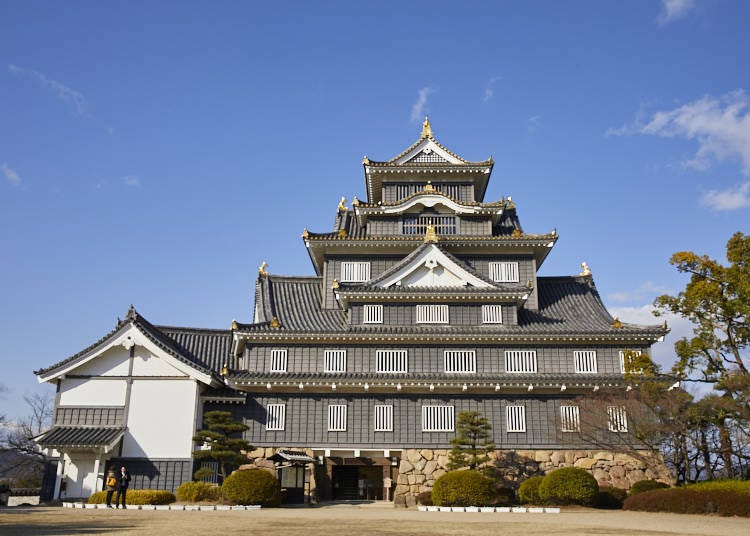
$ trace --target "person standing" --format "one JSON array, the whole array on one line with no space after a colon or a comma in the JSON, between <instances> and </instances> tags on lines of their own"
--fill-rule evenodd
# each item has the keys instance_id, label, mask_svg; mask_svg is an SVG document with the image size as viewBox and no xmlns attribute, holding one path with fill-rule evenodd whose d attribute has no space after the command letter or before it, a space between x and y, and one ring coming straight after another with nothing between
<instances>
[{"instance_id":1,"label":"person standing","mask_svg":"<svg viewBox=\"0 0 750 536\"><path fill-rule=\"evenodd\" d=\"M126 510L126 495L129 485L131 478L129 473L124 466L121 469L118 481L116 499L116 508L119 508L120 502L122 496L122 508Z\"/></svg>"},{"instance_id":2,"label":"person standing","mask_svg":"<svg viewBox=\"0 0 750 536\"><path fill-rule=\"evenodd\" d=\"M118 481L116 473L114 467L110 467L107 473L105 481L106 491L107 491L106 498L106 504L107 508L112 508L111 501L113 494L118 488Z\"/></svg>"}]
</instances>

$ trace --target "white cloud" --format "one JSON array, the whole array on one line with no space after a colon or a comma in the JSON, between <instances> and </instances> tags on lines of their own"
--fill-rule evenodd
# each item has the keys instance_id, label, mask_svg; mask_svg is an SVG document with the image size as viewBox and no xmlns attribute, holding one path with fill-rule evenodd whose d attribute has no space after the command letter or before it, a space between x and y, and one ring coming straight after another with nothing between
<instances>
[{"instance_id":1,"label":"white cloud","mask_svg":"<svg viewBox=\"0 0 750 536\"><path fill-rule=\"evenodd\" d=\"M608 294L607 299L618 302L642 302L649 299L653 299L659 295L673 292L669 288L658 285L650 281L646 281L640 285L637 289L630 291L624 291Z\"/></svg>"},{"instance_id":2,"label":"white cloud","mask_svg":"<svg viewBox=\"0 0 750 536\"><path fill-rule=\"evenodd\" d=\"M527 131L530 133L534 133L537 129L538 128L541 117L539 116L532 116L528 118L527 123Z\"/></svg>"},{"instance_id":3,"label":"white cloud","mask_svg":"<svg viewBox=\"0 0 750 536\"><path fill-rule=\"evenodd\" d=\"M127 186L132 187L139 187L141 186L141 182L139 177L134 175L129 175L122 178L122 182Z\"/></svg>"},{"instance_id":4,"label":"white cloud","mask_svg":"<svg viewBox=\"0 0 750 536\"><path fill-rule=\"evenodd\" d=\"M35 70L22 68L11 64L7 67L11 73L18 76L24 76L29 77L35 80L41 85L51 89L56 93L58 98L72 106L79 115L87 115L86 99L81 93L55 80L47 78L45 75Z\"/></svg>"},{"instance_id":5,"label":"white cloud","mask_svg":"<svg viewBox=\"0 0 750 536\"><path fill-rule=\"evenodd\" d=\"M503 78L499 76L492 76L486 85L484 95L483 101L486 102L493 98L494 94L494 86L496 82Z\"/></svg>"},{"instance_id":6,"label":"white cloud","mask_svg":"<svg viewBox=\"0 0 750 536\"><path fill-rule=\"evenodd\" d=\"M22 180L16 171L7 166L4 162L0 167L0 171L4 176L7 182L13 186L17 187L21 185Z\"/></svg>"},{"instance_id":7,"label":"white cloud","mask_svg":"<svg viewBox=\"0 0 750 536\"><path fill-rule=\"evenodd\" d=\"M671 110L655 112L645 120L638 118L631 124L619 128L607 130L606 136L636 134L651 135L669 138L682 138L696 141L699 147L693 158L685 162L686 166L704 170L709 168L712 160L721 161L729 159L740 159L743 174L750 175L750 101L744 90L737 90L718 98L707 96Z\"/></svg>"},{"instance_id":8,"label":"white cloud","mask_svg":"<svg viewBox=\"0 0 750 536\"><path fill-rule=\"evenodd\" d=\"M410 121L413 123L417 123L422 121L425 115L428 96L436 91L431 87L425 87L418 90L418 99L413 105L411 110Z\"/></svg>"},{"instance_id":9,"label":"white cloud","mask_svg":"<svg viewBox=\"0 0 750 536\"><path fill-rule=\"evenodd\" d=\"M664 26L669 23L685 16L697 6L695 0L662 0L662 9L657 18L657 22L659 26Z\"/></svg>"},{"instance_id":10,"label":"white cloud","mask_svg":"<svg viewBox=\"0 0 750 536\"><path fill-rule=\"evenodd\" d=\"M750 180L739 185L722 190L711 190L704 194L700 200L701 204L717 211L729 211L743 208L750 207Z\"/></svg>"}]
</instances>

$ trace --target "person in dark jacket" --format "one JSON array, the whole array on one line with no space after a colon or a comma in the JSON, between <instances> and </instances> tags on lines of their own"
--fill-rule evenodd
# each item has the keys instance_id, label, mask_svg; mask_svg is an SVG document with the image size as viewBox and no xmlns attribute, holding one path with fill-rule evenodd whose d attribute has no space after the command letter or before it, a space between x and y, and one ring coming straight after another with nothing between
<instances>
[{"instance_id":1,"label":"person in dark jacket","mask_svg":"<svg viewBox=\"0 0 750 536\"><path fill-rule=\"evenodd\" d=\"M120 505L120 500L122 497L122 508L125 509L126 507L126 495L129 485L131 478L129 473L124 466L121 469L120 474L118 480L117 492L115 502L118 509Z\"/></svg>"},{"instance_id":2,"label":"person in dark jacket","mask_svg":"<svg viewBox=\"0 0 750 536\"><path fill-rule=\"evenodd\" d=\"M105 488L107 492L106 497L106 504L107 508L112 508L111 501L113 494L117 489L118 485L118 481L116 472L113 466L108 471L106 475L105 482Z\"/></svg>"}]
</instances>

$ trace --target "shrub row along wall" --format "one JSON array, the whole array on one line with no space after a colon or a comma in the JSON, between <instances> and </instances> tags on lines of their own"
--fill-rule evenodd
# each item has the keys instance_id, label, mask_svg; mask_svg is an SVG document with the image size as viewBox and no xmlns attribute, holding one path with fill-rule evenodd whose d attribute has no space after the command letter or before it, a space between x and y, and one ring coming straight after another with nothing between
<instances>
[{"instance_id":1,"label":"shrub row along wall","mask_svg":"<svg viewBox=\"0 0 750 536\"><path fill-rule=\"evenodd\" d=\"M639 458L626 454L603 451L581 450L520 450L518 451L497 451L490 453L492 471L497 479L509 487L517 488L523 480L532 476L540 476L562 467L575 467L583 469L591 473L600 485L628 489L632 484L641 480L652 479L672 484L672 476L661 458L654 458L645 453L639 453ZM394 495L394 501L397 506L412 506L416 504L416 497L419 493L431 490L436 479L447 472L449 450L415 449L403 450Z\"/></svg>"}]
</instances>

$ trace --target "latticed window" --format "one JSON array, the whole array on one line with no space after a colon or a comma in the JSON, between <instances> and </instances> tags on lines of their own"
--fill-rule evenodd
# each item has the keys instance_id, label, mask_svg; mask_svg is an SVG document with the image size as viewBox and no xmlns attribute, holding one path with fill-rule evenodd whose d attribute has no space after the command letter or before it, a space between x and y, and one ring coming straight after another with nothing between
<instances>
[{"instance_id":1,"label":"latticed window","mask_svg":"<svg viewBox=\"0 0 750 536\"><path fill-rule=\"evenodd\" d=\"M489 276L492 281L499 282L519 282L519 269L518 262L512 261L514 262L489 262Z\"/></svg>"},{"instance_id":2,"label":"latticed window","mask_svg":"<svg viewBox=\"0 0 750 536\"><path fill-rule=\"evenodd\" d=\"M607 410L608 412L608 427L610 432L627 432L628 430L626 408L623 406L608 406Z\"/></svg>"},{"instance_id":3,"label":"latticed window","mask_svg":"<svg viewBox=\"0 0 750 536\"><path fill-rule=\"evenodd\" d=\"M564 405L560 407L561 423L561 432L576 432L580 431L579 407L571 405Z\"/></svg>"},{"instance_id":4,"label":"latticed window","mask_svg":"<svg viewBox=\"0 0 750 536\"><path fill-rule=\"evenodd\" d=\"M494 305L482 305L482 322L486 324L502 324L502 305L492 304Z\"/></svg>"},{"instance_id":5,"label":"latticed window","mask_svg":"<svg viewBox=\"0 0 750 536\"><path fill-rule=\"evenodd\" d=\"M376 350L376 371L379 373L408 373L408 350Z\"/></svg>"},{"instance_id":6,"label":"latticed window","mask_svg":"<svg viewBox=\"0 0 750 536\"><path fill-rule=\"evenodd\" d=\"M505 351L505 371L509 373L537 373L537 362L536 351L530 350L514 350L512 351Z\"/></svg>"},{"instance_id":7,"label":"latticed window","mask_svg":"<svg viewBox=\"0 0 750 536\"><path fill-rule=\"evenodd\" d=\"M446 350L444 353L444 371L447 373L476 373L476 354L474 350Z\"/></svg>"},{"instance_id":8,"label":"latticed window","mask_svg":"<svg viewBox=\"0 0 750 536\"><path fill-rule=\"evenodd\" d=\"M576 373L597 373L597 358L596 351L592 351L574 351L574 368Z\"/></svg>"},{"instance_id":9,"label":"latticed window","mask_svg":"<svg viewBox=\"0 0 750 536\"><path fill-rule=\"evenodd\" d=\"M347 406L343 404L328 405L328 431L346 431L347 427Z\"/></svg>"},{"instance_id":10,"label":"latticed window","mask_svg":"<svg viewBox=\"0 0 750 536\"><path fill-rule=\"evenodd\" d=\"M428 225L433 225L435 232L439 235L452 235L457 234L457 220L455 216L421 215L423 216L405 216L403 219L403 234L408 235L425 235Z\"/></svg>"},{"instance_id":11,"label":"latticed window","mask_svg":"<svg viewBox=\"0 0 750 536\"><path fill-rule=\"evenodd\" d=\"M325 350L324 355L324 372L332 373L341 372L346 372L346 350Z\"/></svg>"},{"instance_id":12,"label":"latticed window","mask_svg":"<svg viewBox=\"0 0 750 536\"><path fill-rule=\"evenodd\" d=\"M506 428L507 432L526 432L525 410L525 406L517 405L506 406Z\"/></svg>"},{"instance_id":13,"label":"latticed window","mask_svg":"<svg viewBox=\"0 0 750 536\"><path fill-rule=\"evenodd\" d=\"M447 324L449 321L449 312L448 305L432 304L427 305L416 305L416 323L429 323L434 324L443 323Z\"/></svg>"},{"instance_id":14,"label":"latticed window","mask_svg":"<svg viewBox=\"0 0 750 536\"><path fill-rule=\"evenodd\" d=\"M620 371L623 375L626 371L626 368L625 351L619 351L619 357ZM639 350L638 350L634 352L636 356L639 356L643 353ZM639 371L642 372L642 369Z\"/></svg>"},{"instance_id":15,"label":"latticed window","mask_svg":"<svg viewBox=\"0 0 750 536\"><path fill-rule=\"evenodd\" d=\"M393 405L374 405L374 431L393 431Z\"/></svg>"},{"instance_id":16,"label":"latticed window","mask_svg":"<svg viewBox=\"0 0 750 536\"><path fill-rule=\"evenodd\" d=\"M370 262L364 261L345 261L341 263L341 269L340 282L364 282L370 280Z\"/></svg>"},{"instance_id":17,"label":"latticed window","mask_svg":"<svg viewBox=\"0 0 750 536\"><path fill-rule=\"evenodd\" d=\"M363 323L368 324L383 324L383 305L364 305L363 310Z\"/></svg>"},{"instance_id":18,"label":"latticed window","mask_svg":"<svg viewBox=\"0 0 750 536\"><path fill-rule=\"evenodd\" d=\"M285 404L268 404L267 411L266 430L284 430L285 424Z\"/></svg>"},{"instance_id":19,"label":"latticed window","mask_svg":"<svg viewBox=\"0 0 750 536\"><path fill-rule=\"evenodd\" d=\"M287 349L273 349L271 352L271 361L270 372L287 372Z\"/></svg>"},{"instance_id":20,"label":"latticed window","mask_svg":"<svg viewBox=\"0 0 750 536\"><path fill-rule=\"evenodd\" d=\"M430 405L428 406L422 406L422 428L424 432L454 431L454 406L438 406Z\"/></svg>"}]
</instances>

